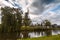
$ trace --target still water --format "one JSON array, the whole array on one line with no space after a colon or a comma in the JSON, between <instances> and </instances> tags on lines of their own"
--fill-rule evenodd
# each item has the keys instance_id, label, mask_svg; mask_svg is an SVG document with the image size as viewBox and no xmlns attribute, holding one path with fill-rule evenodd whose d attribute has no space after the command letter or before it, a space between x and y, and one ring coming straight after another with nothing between
<instances>
[{"instance_id":1,"label":"still water","mask_svg":"<svg viewBox=\"0 0 60 40\"><path fill-rule=\"evenodd\" d=\"M46 35L45 31L41 32L43 31L38 31L40 32L37 31L35 32L29 32L28 35L30 38L39 37L46 36ZM51 30L51 35L56 35L60 34L60 30ZM21 32L21 36L23 39L23 34Z\"/></svg>"}]
</instances>

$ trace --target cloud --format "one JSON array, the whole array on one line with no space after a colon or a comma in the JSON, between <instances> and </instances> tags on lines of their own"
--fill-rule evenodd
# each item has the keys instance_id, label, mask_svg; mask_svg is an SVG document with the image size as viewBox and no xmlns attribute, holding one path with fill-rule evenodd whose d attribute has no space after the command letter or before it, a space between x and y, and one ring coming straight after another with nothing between
<instances>
[{"instance_id":1,"label":"cloud","mask_svg":"<svg viewBox=\"0 0 60 40\"><path fill-rule=\"evenodd\" d=\"M0 5L3 6L7 6L20 8L21 7L24 12L27 10L28 7L30 11L29 12L30 14L29 15L32 20L32 21L36 22L40 22L45 19L47 19L51 21L53 23L55 23L60 24L59 21L60 23L59 19L60 21L60 0L0 0Z\"/></svg>"},{"instance_id":2,"label":"cloud","mask_svg":"<svg viewBox=\"0 0 60 40\"><path fill-rule=\"evenodd\" d=\"M0 0L0 6L7 6L12 7L14 6L10 3L4 0Z\"/></svg>"},{"instance_id":3,"label":"cloud","mask_svg":"<svg viewBox=\"0 0 60 40\"><path fill-rule=\"evenodd\" d=\"M60 12L59 14L55 13L54 15L49 17L49 18L51 21L51 22L55 24L55 23L60 25ZM53 14L53 13L52 12L52 14Z\"/></svg>"},{"instance_id":4,"label":"cloud","mask_svg":"<svg viewBox=\"0 0 60 40\"><path fill-rule=\"evenodd\" d=\"M35 9L35 12L34 10L32 14L34 14L38 16L39 17L35 17L34 19L31 19L35 22L36 22L40 23L42 20L46 19L50 20L53 24L55 23L60 25L60 0L55 0L48 3L44 2L44 3L40 0L38 0L34 2L32 6L32 7L36 7L32 9ZM41 10L38 9L43 9L42 10L42 12L40 12ZM42 3L38 3L41 1ZM40 4L40 6L38 5ZM38 2L37 3L37 1L38 1ZM48 2L48 1L47 0L47 2ZM35 3L36 3L36 4L35 5ZM42 7L43 8L41 8L41 7ZM37 13L37 11L38 11L38 12Z\"/></svg>"},{"instance_id":5,"label":"cloud","mask_svg":"<svg viewBox=\"0 0 60 40\"><path fill-rule=\"evenodd\" d=\"M34 14L38 15L43 13L44 11L52 9L53 7L57 5L60 1L60 0L33 0L35 1L31 4L31 8L30 9L34 10L34 12L33 10ZM35 8L32 8L33 7Z\"/></svg>"},{"instance_id":6,"label":"cloud","mask_svg":"<svg viewBox=\"0 0 60 40\"><path fill-rule=\"evenodd\" d=\"M26 3L25 5L26 1L21 0L23 1L18 2L22 5L23 5L23 9L27 10L25 9L28 7L29 7L30 13L30 17L32 20L32 21L40 23L42 20L47 19L51 21L53 23L55 23L60 24L59 21L60 23L59 19L60 21L60 8L59 10L60 6L59 8L60 2L60 0L38 0L28 1L26 2L30 2L26 5ZM57 13L58 11L58 15ZM20 2L21 2L22 3L20 3ZM53 10L54 10L54 11L53 12Z\"/></svg>"},{"instance_id":7,"label":"cloud","mask_svg":"<svg viewBox=\"0 0 60 40\"><path fill-rule=\"evenodd\" d=\"M38 15L42 13L44 8L42 4L41 0L36 0L31 4L32 5L30 6L35 8L35 10L33 9L35 14Z\"/></svg>"}]
</instances>

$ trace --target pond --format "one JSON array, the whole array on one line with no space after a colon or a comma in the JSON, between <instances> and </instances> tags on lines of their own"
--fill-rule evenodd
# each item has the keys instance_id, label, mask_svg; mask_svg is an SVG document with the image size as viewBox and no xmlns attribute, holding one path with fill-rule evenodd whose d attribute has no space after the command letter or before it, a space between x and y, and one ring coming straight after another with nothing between
<instances>
[{"instance_id":1,"label":"pond","mask_svg":"<svg viewBox=\"0 0 60 40\"><path fill-rule=\"evenodd\" d=\"M27 35L27 37L31 38L38 37L47 36L47 33L44 31L31 31L33 32L28 32ZM48 33L48 34L51 33L51 35L56 35L60 34L60 30L50 30ZM21 37L22 39L25 33L23 34L21 31L20 36L21 34Z\"/></svg>"},{"instance_id":2,"label":"pond","mask_svg":"<svg viewBox=\"0 0 60 40\"><path fill-rule=\"evenodd\" d=\"M11 33L0 33L0 39L15 39L13 40L20 38L32 38L39 37L52 35L56 35L60 34L60 30L48 30L42 31L38 30L40 31L22 31L18 33L15 32Z\"/></svg>"}]
</instances>

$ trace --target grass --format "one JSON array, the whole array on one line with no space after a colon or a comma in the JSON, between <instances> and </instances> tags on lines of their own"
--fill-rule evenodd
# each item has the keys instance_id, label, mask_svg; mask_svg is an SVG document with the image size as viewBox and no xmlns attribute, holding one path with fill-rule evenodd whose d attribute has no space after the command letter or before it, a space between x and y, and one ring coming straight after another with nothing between
<instances>
[{"instance_id":1,"label":"grass","mask_svg":"<svg viewBox=\"0 0 60 40\"><path fill-rule=\"evenodd\" d=\"M56 35L52 36L48 36L42 37L34 38L30 38L20 39L16 39L19 40L60 40L60 35Z\"/></svg>"}]
</instances>

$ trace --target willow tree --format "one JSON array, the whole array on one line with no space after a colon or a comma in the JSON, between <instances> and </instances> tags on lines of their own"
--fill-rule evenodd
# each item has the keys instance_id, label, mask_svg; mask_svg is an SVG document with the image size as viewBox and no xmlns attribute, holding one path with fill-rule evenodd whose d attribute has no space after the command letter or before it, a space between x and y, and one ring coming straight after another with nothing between
<instances>
[{"instance_id":1,"label":"willow tree","mask_svg":"<svg viewBox=\"0 0 60 40\"><path fill-rule=\"evenodd\" d=\"M2 29L3 27L2 31L6 32L10 31L7 29L11 29L9 28L11 25L11 24L12 12L11 14L12 10L12 9L8 7L3 7L5 8L1 8L2 12L1 15L2 13Z\"/></svg>"},{"instance_id":2,"label":"willow tree","mask_svg":"<svg viewBox=\"0 0 60 40\"><path fill-rule=\"evenodd\" d=\"M17 33L16 35L16 37L18 33L17 32L20 31L20 27L22 26L22 11L16 8L4 7L5 8L1 8L2 12L1 15L2 13L2 32L3 32L13 33L11 32L15 33L13 32ZM19 34L20 34L20 33L19 32Z\"/></svg>"},{"instance_id":3,"label":"willow tree","mask_svg":"<svg viewBox=\"0 0 60 40\"><path fill-rule=\"evenodd\" d=\"M20 30L22 26L22 16L23 12L21 10L17 9L15 10L16 12L15 16L16 14L16 22L17 20L16 27L17 35L19 38L20 34Z\"/></svg>"}]
</instances>

